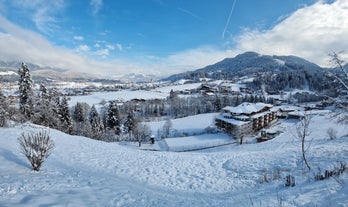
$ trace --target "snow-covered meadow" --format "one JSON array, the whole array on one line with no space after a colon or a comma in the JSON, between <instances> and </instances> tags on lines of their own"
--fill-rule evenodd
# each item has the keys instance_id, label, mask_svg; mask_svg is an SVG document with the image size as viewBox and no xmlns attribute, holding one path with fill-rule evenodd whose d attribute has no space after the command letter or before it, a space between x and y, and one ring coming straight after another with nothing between
<instances>
[{"instance_id":1,"label":"snow-covered meadow","mask_svg":"<svg viewBox=\"0 0 348 207\"><path fill-rule=\"evenodd\" d=\"M338 178L332 178L321 181L314 181L313 176L319 169L324 170L337 164L337 161L348 162L348 139L346 126L338 124L331 118L330 114L321 114L313 118L310 127L312 133L310 134L311 146L308 152L309 161L313 168L312 172L307 172L301 160L300 153L300 142L294 137L295 121L284 121L274 127L281 128L284 132L274 139L263 143L253 143L241 145L234 144L207 150L188 152L146 151L116 143L109 143L97 141L83 137L68 135L55 130L48 130L56 144L54 151L44 164L40 172L33 172L26 159L19 151L18 138L22 132L39 131L42 127L29 124L16 125L8 128L0 128L0 206L348 206L348 174L345 173ZM284 188L284 179L285 175L293 175L296 179L296 187ZM337 139L329 140L326 130L331 127L337 131ZM179 126L173 121L173 127L180 130ZM203 120L195 117L195 122L199 123ZM152 127L157 125L153 122Z\"/></svg>"}]
</instances>

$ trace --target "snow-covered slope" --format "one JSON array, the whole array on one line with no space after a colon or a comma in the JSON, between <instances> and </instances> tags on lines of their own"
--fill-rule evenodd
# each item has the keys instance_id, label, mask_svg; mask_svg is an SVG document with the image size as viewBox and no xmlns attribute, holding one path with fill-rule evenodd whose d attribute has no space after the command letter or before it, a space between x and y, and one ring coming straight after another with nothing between
<instances>
[{"instance_id":1,"label":"snow-covered slope","mask_svg":"<svg viewBox=\"0 0 348 207\"><path fill-rule=\"evenodd\" d=\"M343 137L347 132L345 126L339 125L331 119L329 115L325 114L313 118L310 128L312 143L308 153L309 160L313 168L313 173L307 173L300 159L299 141L293 137L295 121L287 121L276 126L284 131L280 136L270 141L257 144L233 145L205 151L180 153L166 152L141 151L114 143L101 142L82 137L68 135L54 130L49 131L56 144L54 151L44 164L41 171L37 173L32 171L24 156L19 153L17 139L22 132L37 131L42 127L27 124L19 125L9 128L0 128L0 206L184 206L347 206L348 200L348 173L344 174L338 178L315 182L312 177L319 167L323 170L336 164L338 160L348 162L348 137ZM285 188L283 178L289 174L296 177L296 187ZM338 138L334 140L329 140L326 131L331 126L338 132ZM263 183L265 175L269 178L270 182ZM282 178L273 180L278 174Z\"/></svg>"}]
</instances>

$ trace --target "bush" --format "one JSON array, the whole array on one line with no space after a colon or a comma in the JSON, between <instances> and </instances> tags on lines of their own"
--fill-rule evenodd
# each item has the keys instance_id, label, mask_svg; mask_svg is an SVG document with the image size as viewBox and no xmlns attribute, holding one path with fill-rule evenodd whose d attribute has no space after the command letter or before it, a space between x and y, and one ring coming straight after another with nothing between
<instances>
[{"instance_id":1,"label":"bush","mask_svg":"<svg viewBox=\"0 0 348 207\"><path fill-rule=\"evenodd\" d=\"M3 127L5 125L6 121L6 115L5 117L6 114L4 109L0 106L0 127Z\"/></svg>"},{"instance_id":2,"label":"bush","mask_svg":"<svg viewBox=\"0 0 348 207\"><path fill-rule=\"evenodd\" d=\"M328 179L331 177L335 176L339 176L344 173L347 169L347 163L342 163L344 162L339 161L337 165L332 168L334 169L329 169L324 171L324 173L323 174L320 168L319 171L319 172L314 175L314 180L317 181Z\"/></svg>"},{"instance_id":3,"label":"bush","mask_svg":"<svg viewBox=\"0 0 348 207\"><path fill-rule=\"evenodd\" d=\"M42 132L26 134L22 133L21 137L19 139L20 149L22 153L26 156L31 164L34 171L39 171L42 164L46 158L48 158L52 151L54 147L54 142L46 132L47 131L40 131Z\"/></svg>"},{"instance_id":4,"label":"bush","mask_svg":"<svg viewBox=\"0 0 348 207\"><path fill-rule=\"evenodd\" d=\"M327 133L331 141L332 140L337 138L337 131L334 129L330 127L330 128L327 129Z\"/></svg>"}]
</instances>

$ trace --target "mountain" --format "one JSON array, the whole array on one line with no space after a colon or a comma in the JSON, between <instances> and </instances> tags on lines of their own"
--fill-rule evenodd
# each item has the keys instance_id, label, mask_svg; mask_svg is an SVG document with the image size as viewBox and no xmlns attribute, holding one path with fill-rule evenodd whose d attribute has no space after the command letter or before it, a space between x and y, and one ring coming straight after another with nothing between
<instances>
[{"instance_id":1,"label":"mountain","mask_svg":"<svg viewBox=\"0 0 348 207\"><path fill-rule=\"evenodd\" d=\"M321 67L302 58L294 56L275 56L263 55L253 52L247 52L236 56L237 57L232 58L227 58L219 62L194 71L187 72L173 75L168 77L162 80L169 81L176 81L182 79L195 79L205 77L216 79L227 78L227 79L232 78L238 76L249 75L253 73L259 72L280 71L286 71L307 70L314 71L323 69Z\"/></svg>"},{"instance_id":2,"label":"mountain","mask_svg":"<svg viewBox=\"0 0 348 207\"><path fill-rule=\"evenodd\" d=\"M65 80L63 81L72 80L70 81L77 80L88 80L95 79L95 77L90 74L85 73L81 73L70 70L60 69L61 68L46 67L42 67L38 65L31 63L26 63L28 66L30 70L32 77L34 81L60 80ZM18 73L17 75L18 70L21 66L21 62L11 61L0 61L0 75L2 80L5 81L14 81L18 80Z\"/></svg>"}]
</instances>

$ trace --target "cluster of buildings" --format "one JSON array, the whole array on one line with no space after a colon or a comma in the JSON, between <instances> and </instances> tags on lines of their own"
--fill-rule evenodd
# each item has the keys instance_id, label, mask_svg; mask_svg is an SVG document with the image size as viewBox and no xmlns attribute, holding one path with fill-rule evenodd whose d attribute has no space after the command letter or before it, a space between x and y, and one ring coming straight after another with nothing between
<instances>
[{"instance_id":1,"label":"cluster of buildings","mask_svg":"<svg viewBox=\"0 0 348 207\"><path fill-rule=\"evenodd\" d=\"M218 129L238 139L242 140L246 136L258 132L262 129L271 125L277 121L277 113L278 109L273 107L274 106L270 104L260 103L253 103L245 102L235 107L228 106L224 108L222 113L215 118L215 123Z\"/></svg>"}]
</instances>

